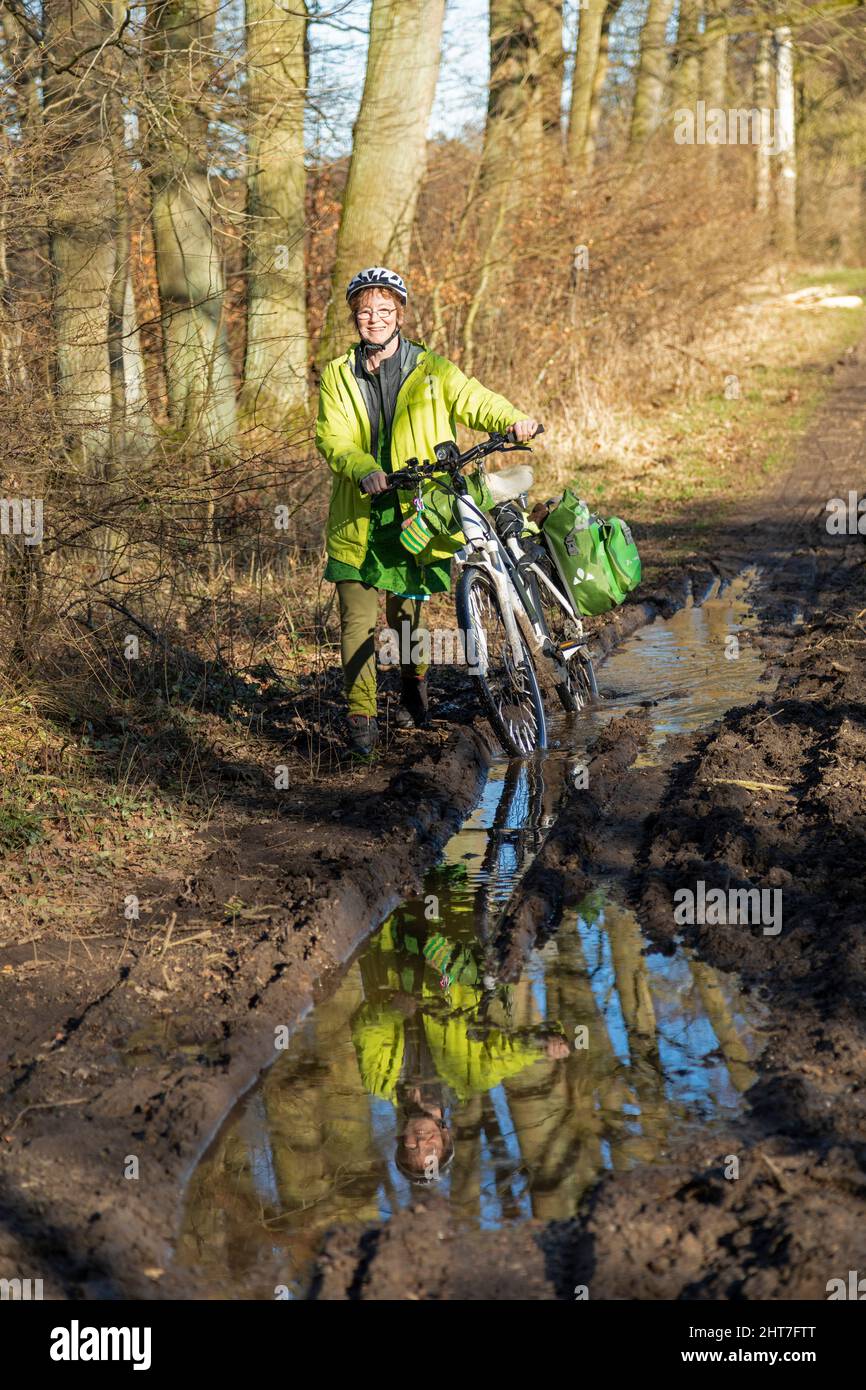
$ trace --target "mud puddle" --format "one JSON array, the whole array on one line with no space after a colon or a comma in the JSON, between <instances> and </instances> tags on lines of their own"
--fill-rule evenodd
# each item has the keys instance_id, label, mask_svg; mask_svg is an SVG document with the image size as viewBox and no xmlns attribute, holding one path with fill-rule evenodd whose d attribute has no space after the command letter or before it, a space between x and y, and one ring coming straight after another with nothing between
<instances>
[{"instance_id":1,"label":"mud puddle","mask_svg":"<svg viewBox=\"0 0 866 1390\"><path fill-rule=\"evenodd\" d=\"M760 689L765 662L760 652L749 642L759 622L750 601L750 593L759 581L758 570L748 569L720 590L716 583L700 606L691 602L667 619L660 618L637 632L609 655L599 672L599 689L604 701L595 718L605 723L636 707L652 707L650 749L658 750L671 734L690 733L716 719L737 703L751 703Z\"/></svg>"},{"instance_id":2,"label":"mud puddle","mask_svg":"<svg viewBox=\"0 0 866 1390\"><path fill-rule=\"evenodd\" d=\"M684 956L646 955L635 915L596 893L562 924L556 939L532 954L517 985L500 985L486 970L472 924L477 892L461 859L446 858L426 884L438 896L442 922L426 927L421 906L406 905L380 928L329 999L318 1007L237 1113L193 1178L177 1253L178 1266L195 1270L197 1281L224 1295L273 1298L275 1289L303 1297L323 1234L332 1226L386 1221L425 1193L418 1181L426 1171L442 1170L436 1189L465 1229L489 1229L532 1217L551 1220L574 1217L584 1193L608 1170L619 1172L663 1159L672 1141L738 1107L740 1094L756 1079L749 1062L759 1047L759 1021L730 978ZM415 1146L426 1125L422 1110L448 1125L422 1154ZM448 931L448 974L430 958L443 934Z\"/></svg>"},{"instance_id":3,"label":"mud puddle","mask_svg":"<svg viewBox=\"0 0 866 1390\"><path fill-rule=\"evenodd\" d=\"M670 734L694 730L757 695L764 664L748 638L757 621L747 597L757 575L750 570L704 600L639 630L606 660L598 675L604 702L575 722L554 724L555 750L544 760L493 763L478 805L425 879L422 894L391 914L237 1109L192 1177L175 1264L216 1293L272 1298L276 1287L302 1297L325 1229L335 1225L386 1220L422 1194L424 1173L441 1172L438 1185L460 1222L487 1228L527 1218L568 1219L599 1176L663 1158L671 1141L738 1108L740 1094L751 1084L760 1026L754 1005L741 999L735 981L686 956L647 953L637 918L618 904L616 884L592 892L541 949L530 952L517 983L500 983L489 944L505 906L554 822L566 779L603 726L630 709L651 708L650 760Z\"/></svg>"}]
</instances>

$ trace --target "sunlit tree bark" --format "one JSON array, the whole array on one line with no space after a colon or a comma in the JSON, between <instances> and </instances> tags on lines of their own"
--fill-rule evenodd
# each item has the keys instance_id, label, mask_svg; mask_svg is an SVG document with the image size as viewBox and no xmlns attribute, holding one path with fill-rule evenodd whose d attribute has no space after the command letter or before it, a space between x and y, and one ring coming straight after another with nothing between
<instances>
[{"instance_id":1,"label":"sunlit tree bark","mask_svg":"<svg viewBox=\"0 0 866 1390\"><path fill-rule=\"evenodd\" d=\"M279 430L289 410L304 403L307 389L307 340L304 230L305 224L304 107L307 76L306 43L307 16L304 0L285 8L273 0L246 0L247 76L249 127L247 188L248 238L248 296L245 368L242 401L255 423Z\"/></svg>"},{"instance_id":2,"label":"sunlit tree bark","mask_svg":"<svg viewBox=\"0 0 866 1390\"><path fill-rule=\"evenodd\" d=\"M539 55L540 112L543 142L543 158L547 167L553 172L561 165L563 154L562 116L563 80L565 60L563 41L563 11L562 0L533 0L533 7L537 15L537 28Z\"/></svg>"},{"instance_id":3,"label":"sunlit tree bark","mask_svg":"<svg viewBox=\"0 0 866 1390\"><path fill-rule=\"evenodd\" d=\"M673 0L650 0L640 40L640 54L631 123L631 144L640 144L649 138L661 122L665 101L669 67L666 31L673 7Z\"/></svg>"},{"instance_id":4,"label":"sunlit tree bark","mask_svg":"<svg viewBox=\"0 0 866 1390\"><path fill-rule=\"evenodd\" d=\"M541 167L542 127L538 66L537 16L520 0L490 0L489 19L490 55L490 81L479 187L480 216L477 236L482 251L476 286L464 326L464 368L471 372L474 368L476 323L482 310L491 300L496 267L507 263L510 242L509 228L518 211L523 190L531 184L533 172Z\"/></svg>"},{"instance_id":5,"label":"sunlit tree bark","mask_svg":"<svg viewBox=\"0 0 866 1390\"><path fill-rule=\"evenodd\" d=\"M759 36L754 73L754 105L761 113L761 137L755 149L755 210L765 217L769 215L771 191L771 154L772 138L770 105L771 101L771 56L772 40L769 32Z\"/></svg>"},{"instance_id":6,"label":"sunlit tree bark","mask_svg":"<svg viewBox=\"0 0 866 1390\"><path fill-rule=\"evenodd\" d=\"M702 0L680 0L677 30L676 53L676 66L671 78L673 108L694 107L699 95L700 66L699 23L702 11Z\"/></svg>"},{"instance_id":7,"label":"sunlit tree bark","mask_svg":"<svg viewBox=\"0 0 866 1390\"><path fill-rule=\"evenodd\" d=\"M590 173L594 167L602 108L602 102L609 66L610 42L610 27L613 19L620 7L621 0L614 0L608 3L603 16L595 74L592 83L586 133L583 147L582 166L584 171Z\"/></svg>"},{"instance_id":8,"label":"sunlit tree bark","mask_svg":"<svg viewBox=\"0 0 866 1390\"><path fill-rule=\"evenodd\" d=\"M573 177L583 170L588 136L593 95L600 63L603 28L608 9L608 0L587 0L587 6L579 10L579 26L568 123L566 151L569 173Z\"/></svg>"},{"instance_id":9,"label":"sunlit tree bark","mask_svg":"<svg viewBox=\"0 0 866 1390\"><path fill-rule=\"evenodd\" d=\"M796 218L797 178L795 132L794 61L791 29L783 25L775 30L777 132L776 239L780 250L787 255L793 254L797 244L797 223Z\"/></svg>"},{"instance_id":10,"label":"sunlit tree bark","mask_svg":"<svg viewBox=\"0 0 866 1390\"><path fill-rule=\"evenodd\" d=\"M204 0L153 0L148 16L149 122L148 138L152 195L152 219L162 316L169 413L178 435L207 449L230 450L235 443L236 421L235 385L224 318L224 275L213 223L214 210L207 164L208 90L213 74L215 9Z\"/></svg>"},{"instance_id":11,"label":"sunlit tree bark","mask_svg":"<svg viewBox=\"0 0 866 1390\"><path fill-rule=\"evenodd\" d=\"M110 12L94 0L45 0L44 122L54 169L49 210L49 234L56 341L56 387L64 431L73 450L91 462L103 460L109 453L112 392L108 345L109 296L115 267L114 194L111 153L100 111L100 89L92 76L86 81L80 54L105 42L111 35Z\"/></svg>"},{"instance_id":12,"label":"sunlit tree bark","mask_svg":"<svg viewBox=\"0 0 866 1390\"><path fill-rule=\"evenodd\" d=\"M728 12L732 0L707 0L706 17L700 79L701 97L706 102L707 111L725 109L727 96L728 36ZM717 179L721 145L708 143L704 152L710 178Z\"/></svg>"}]
</instances>

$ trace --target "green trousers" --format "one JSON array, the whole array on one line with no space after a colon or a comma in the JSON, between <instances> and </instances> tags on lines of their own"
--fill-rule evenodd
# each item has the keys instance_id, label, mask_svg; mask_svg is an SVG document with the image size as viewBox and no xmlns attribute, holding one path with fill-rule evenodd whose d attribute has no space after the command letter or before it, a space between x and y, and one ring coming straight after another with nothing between
<instances>
[{"instance_id":1,"label":"green trousers","mask_svg":"<svg viewBox=\"0 0 866 1390\"><path fill-rule=\"evenodd\" d=\"M376 636L379 590L369 585L354 581L339 581L337 585L341 622L341 655L349 713L372 716L377 713ZM420 677L426 674L428 663L412 662L410 658L416 633L424 628L423 601L386 592L386 621L399 643L401 671ZM394 638L387 649L394 651Z\"/></svg>"}]
</instances>

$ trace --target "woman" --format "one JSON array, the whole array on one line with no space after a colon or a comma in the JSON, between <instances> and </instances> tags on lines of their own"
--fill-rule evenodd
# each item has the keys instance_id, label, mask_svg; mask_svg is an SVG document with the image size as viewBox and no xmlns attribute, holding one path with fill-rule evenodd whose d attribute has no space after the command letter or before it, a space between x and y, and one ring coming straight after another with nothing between
<instances>
[{"instance_id":1,"label":"woman","mask_svg":"<svg viewBox=\"0 0 866 1390\"><path fill-rule=\"evenodd\" d=\"M316 445L335 474L328 521L326 578L337 585L341 622L341 651L348 707L349 745L354 754L369 756L377 744L375 635L379 591L385 591L387 625L399 635L401 658L401 699L397 719L398 727L424 726L429 715L425 665L410 660L415 634L423 625L422 606L432 593L450 589L450 560L461 539L435 538L416 556L401 543L401 531L415 514L411 494L387 492L388 474L402 467L410 457L433 459L435 444L454 437L458 422L486 432L512 429L520 442L532 438L538 423L460 371L457 366L401 335L408 292L400 275L383 267L370 267L354 276L345 292L351 318L359 334L359 343L326 365L321 379Z\"/></svg>"}]
</instances>

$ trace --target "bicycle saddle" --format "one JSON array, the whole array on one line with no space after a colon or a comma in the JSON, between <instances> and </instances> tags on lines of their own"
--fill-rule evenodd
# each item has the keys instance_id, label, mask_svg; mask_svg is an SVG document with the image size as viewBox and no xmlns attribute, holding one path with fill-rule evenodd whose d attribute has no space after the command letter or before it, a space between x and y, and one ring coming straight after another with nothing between
<instances>
[{"instance_id":1,"label":"bicycle saddle","mask_svg":"<svg viewBox=\"0 0 866 1390\"><path fill-rule=\"evenodd\" d=\"M532 468L527 465L516 464L488 474L486 479L495 505L517 498L521 493L529 491L533 484L534 476Z\"/></svg>"}]
</instances>

